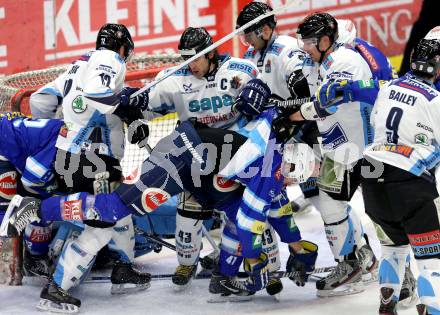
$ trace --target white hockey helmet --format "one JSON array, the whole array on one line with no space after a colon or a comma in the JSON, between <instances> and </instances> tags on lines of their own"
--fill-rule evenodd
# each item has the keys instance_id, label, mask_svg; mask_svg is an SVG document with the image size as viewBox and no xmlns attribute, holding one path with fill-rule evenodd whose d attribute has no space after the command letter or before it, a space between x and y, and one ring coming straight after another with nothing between
<instances>
[{"instance_id":1,"label":"white hockey helmet","mask_svg":"<svg viewBox=\"0 0 440 315\"><path fill-rule=\"evenodd\" d=\"M343 44L343 45L347 44L352 45L354 44L354 41L357 35L356 27L352 21L347 19L337 19L338 25L339 36L336 42L339 44Z\"/></svg>"},{"instance_id":2,"label":"white hockey helmet","mask_svg":"<svg viewBox=\"0 0 440 315\"><path fill-rule=\"evenodd\" d=\"M312 148L310 148L307 144L301 143L287 143L284 147L283 155L283 159L281 167L281 172L284 177L290 181L294 183L299 184L307 181L307 180L313 173L315 169L315 155Z\"/></svg>"},{"instance_id":3,"label":"white hockey helmet","mask_svg":"<svg viewBox=\"0 0 440 315\"><path fill-rule=\"evenodd\" d=\"M439 40L440 42L440 26L436 26L428 32L424 39L433 40Z\"/></svg>"}]
</instances>

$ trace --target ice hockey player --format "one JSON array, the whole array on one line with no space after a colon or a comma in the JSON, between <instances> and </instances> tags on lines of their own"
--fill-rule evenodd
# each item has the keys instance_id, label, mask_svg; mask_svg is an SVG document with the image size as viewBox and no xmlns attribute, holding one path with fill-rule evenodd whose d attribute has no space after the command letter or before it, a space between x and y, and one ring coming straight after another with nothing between
<instances>
[{"instance_id":1,"label":"ice hockey player","mask_svg":"<svg viewBox=\"0 0 440 315\"><path fill-rule=\"evenodd\" d=\"M132 54L134 45L129 32L125 26L120 24L104 24L97 34L96 48L73 62L63 74L34 93L30 98L31 112L38 117L52 117L58 106L62 106L65 127L61 130L56 143L57 150L55 168L68 192L86 191L91 193L108 192L118 184L122 176L119 161L124 153L124 142L123 121L129 124L134 120L142 117L141 111L145 109L148 103L148 93L143 93L132 99L129 97L136 89L124 88L126 65ZM119 293L133 289L144 289L149 286L150 274L140 273L133 268L134 254L134 229L130 218L125 218L114 225L97 225L86 219L97 215L91 208L85 217L85 229L78 238L66 244L50 282L42 291L39 308L45 310L78 310L81 302L66 292L82 278L93 262L98 251L112 240L117 246L121 258L112 271L112 292ZM148 136L148 127L140 124L130 142L140 142ZM78 215L75 211L77 204L70 202L64 210L63 215L68 219ZM113 105L116 99L118 106Z\"/></svg>"},{"instance_id":2,"label":"ice hockey player","mask_svg":"<svg viewBox=\"0 0 440 315\"><path fill-rule=\"evenodd\" d=\"M181 121L191 120L195 122L196 129L200 127L207 128L236 129L245 123L246 119L238 112L232 110L232 106L245 85L258 76L258 70L251 62L241 59L218 54L217 50L213 50L188 65L154 87L150 92L149 110L162 113L177 112ZM176 226L175 237L179 264L172 279L174 284L181 289L186 287L196 272L202 241L201 226L203 221L212 217L212 210L203 209L187 192L180 197L184 201L179 204L176 216ZM177 49L184 59L187 59L213 44L212 36L202 27L197 28L189 27L182 33ZM270 254L273 265L279 264L278 249L273 243L269 244L269 240L273 239L273 230L269 228L264 234L268 236L265 248L273 248ZM261 103L262 99L256 100L250 99L249 101ZM161 76L170 70L166 69L157 76ZM257 84L256 80L251 84Z\"/></svg>"},{"instance_id":3,"label":"ice hockey player","mask_svg":"<svg viewBox=\"0 0 440 315\"><path fill-rule=\"evenodd\" d=\"M2 136L0 140L0 177L2 182L0 196L2 204L0 211L0 224L2 220L8 203L16 193L47 198L57 191L57 182L53 162L55 158L55 151L54 147L58 133L63 125L63 121L55 120L37 120L28 118L17 112L0 114L0 127ZM25 274L32 274L49 277L48 245L51 239L51 224L34 222L26 227L25 235L23 265ZM9 239L2 239L2 257L10 257L2 261L2 271L0 275L0 282L10 284L20 284L22 275L18 273L22 268L14 257L12 248L8 250L9 244L19 246L19 240Z\"/></svg>"},{"instance_id":4,"label":"ice hockey player","mask_svg":"<svg viewBox=\"0 0 440 315\"><path fill-rule=\"evenodd\" d=\"M371 178L365 176L362 185L366 211L372 220L380 226L383 232L381 270L387 275L388 283L381 283L381 304L379 312L383 314L395 314L395 307L405 268L405 261L411 246L420 272L417 282L418 291L421 303L427 306L426 314L440 314L440 281L438 275L440 268L440 229L437 200L439 196L436 188L435 179L432 173L438 165L440 159L437 146L440 140L440 129L438 129L437 118L440 113L440 97L433 84L440 76L440 41L436 39L422 39L412 53L410 68L412 72L384 86L379 92L375 105L375 111L372 117L375 134L374 143L365 150L366 164L374 165L379 162L383 171L380 176ZM391 281L391 275L397 275L396 281ZM417 192L416 198L413 192Z\"/></svg>"},{"instance_id":5,"label":"ice hockey player","mask_svg":"<svg viewBox=\"0 0 440 315\"><path fill-rule=\"evenodd\" d=\"M211 294L217 294L226 299L231 295L248 296L264 288L269 284L271 279L267 263L267 256L262 249L262 235L267 219L277 232L282 242L288 243L290 254L286 266L286 271L301 271L300 276L290 278L299 286L303 286L314 269L318 248L316 244L302 239L293 217L293 212L283 212L283 206L289 200L280 200L279 194L289 180L307 179L313 171L315 159L313 151L306 144L302 144L309 150L299 153L296 147L301 144L286 143L285 134L277 133L277 125L272 125L272 119L279 115L278 110L273 108L262 113L255 122L251 122L252 130L249 139L237 152L225 168L221 170L219 175L230 180L240 183L245 186L242 198L222 207L228 218L223 231L219 264L211 279L209 289ZM241 264L244 259L244 269L248 275L245 287L238 286L232 279L237 275ZM301 163L291 163L301 159ZM305 176L300 172L309 172ZM250 158L249 152L253 153Z\"/></svg>"},{"instance_id":6,"label":"ice hockey player","mask_svg":"<svg viewBox=\"0 0 440 315\"><path fill-rule=\"evenodd\" d=\"M350 106L342 107L333 115L326 117L328 113L323 113L308 104L301 106L301 111L290 116L295 120L316 120L322 139L322 160L320 174L318 179L319 193L319 209L325 224L326 234L334 256L338 263L337 268L325 278L317 282L317 293L320 297L358 292L363 290L361 278L363 274L367 275L377 268L377 261L368 243L364 237L360 221L347 203L360 183L360 165L363 147L372 141L371 127L369 123L369 115L371 107L359 102ZM319 63L319 74L323 81L338 81L349 78L370 79L372 75L370 68L363 58L349 46L337 45L338 31L338 23L331 15L324 13L316 13L306 17L298 27L297 34L299 47L308 53L314 62Z\"/></svg>"},{"instance_id":7,"label":"ice hockey player","mask_svg":"<svg viewBox=\"0 0 440 315\"><path fill-rule=\"evenodd\" d=\"M439 78L440 68L440 38L433 31L418 43L411 56L410 72L398 79L387 83L375 81L360 81L333 84L328 87L331 93L343 92L343 103L353 100L360 100L374 104L375 111L371 121L374 125L375 137L374 143L366 148L364 165L368 167L363 174L363 193L366 212L380 228L378 234L382 247L382 256L380 266L381 306L379 310L380 314L396 314L396 306L405 270L405 263L411 246L419 268L421 272L417 280L419 296L422 304L418 306L420 314L440 314L440 306L438 302L439 286L435 273L440 269L439 251L440 243L435 235L439 234L439 220L435 201L438 197L434 175L437 171L439 159L435 148L439 136L435 119L439 113L439 94L433 83ZM325 107L337 98L333 97L321 105ZM417 200L408 192L417 191Z\"/></svg>"},{"instance_id":8,"label":"ice hockey player","mask_svg":"<svg viewBox=\"0 0 440 315\"><path fill-rule=\"evenodd\" d=\"M277 22L275 16L269 16L244 30L240 35L241 43L249 47L244 56L245 59L252 61L259 71L261 79L268 85L271 90L273 99L280 100L310 97L310 92L309 85L305 76L313 75L317 75L317 67L310 63L305 63L306 53L298 49L297 42L295 38L285 35L278 35L276 31L276 26ZM249 2L240 12L236 21L236 29L273 10L268 4L261 2ZM307 202L297 203L293 202L288 206L298 211L300 203L303 207L307 207ZM274 288L277 284L281 291L282 283L277 279L271 279L271 284ZM300 185L302 187L310 187L310 182L317 181L311 177L307 182ZM280 262L271 266L273 271L280 268ZM277 238L272 236L273 243L277 245ZM304 126L305 129L311 130L310 126ZM310 81L317 82L317 77ZM275 123L282 123L282 118ZM309 125L315 124L315 122L310 122ZM311 193L308 197L313 196L313 191ZM280 260L279 255L276 259Z\"/></svg>"},{"instance_id":9,"label":"ice hockey player","mask_svg":"<svg viewBox=\"0 0 440 315\"><path fill-rule=\"evenodd\" d=\"M9 233L13 234L21 231L21 222L39 218L46 220L62 220L61 209L65 207L66 202L95 199L94 205L90 204L100 216L96 219L107 222L113 222L129 214L133 211L142 214L153 211L172 196L181 192L185 189L191 192L204 208L208 206L223 210L234 204L238 205L242 200L244 187L237 184L226 187L220 187L213 182L213 175L230 160L247 138L235 132L221 129L203 128L195 130L190 122L184 120L173 133L160 141L143 165L141 178L135 185L121 184L112 194L99 194L95 196L85 193L78 194L65 197L53 197L43 201L42 205L36 200L24 199L18 210L11 217L9 221ZM240 131L250 136L248 142L255 143L256 134L262 132L265 137L264 147L269 142L269 135L273 135L267 128L271 122L263 118L256 121L254 125L250 124ZM254 90L255 86L247 85L240 94L259 94L259 98L267 99L270 92L266 86L266 92L260 89ZM272 211L273 216L284 222L280 224L286 227L291 220L287 220L288 216L278 211ZM256 115L250 110L258 108L256 103L249 103L242 110L246 113ZM87 212L85 202L77 202L79 210L83 213ZM315 253L315 259L317 247L309 246L304 249ZM281 174L277 177L277 182L280 189L283 181ZM266 192L274 198L278 195L269 188ZM295 226L291 225L292 233L298 237ZM205 150L211 145L220 150ZM281 155L277 154L275 160L279 164ZM261 157L264 152L257 151L252 151ZM257 174L262 177L267 176L264 171ZM258 237L261 238L262 229L258 228ZM264 225L266 218L255 226ZM265 204L265 209L269 210L269 204ZM312 268L311 262L307 268ZM132 209L127 208L124 203ZM259 278L260 274L254 276Z\"/></svg>"}]
</instances>

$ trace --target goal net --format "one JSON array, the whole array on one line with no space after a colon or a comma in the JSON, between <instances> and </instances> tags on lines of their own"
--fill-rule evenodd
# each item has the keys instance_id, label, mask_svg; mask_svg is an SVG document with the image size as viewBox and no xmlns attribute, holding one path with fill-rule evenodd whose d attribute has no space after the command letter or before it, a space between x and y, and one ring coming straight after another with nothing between
<instances>
[{"instance_id":1,"label":"goal net","mask_svg":"<svg viewBox=\"0 0 440 315\"><path fill-rule=\"evenodd\" d=\"M29 101L29 96L40 87L53 80L67 69L67 65L62 65L45 69L18 73L0 78L0 112L15 111L19 111L25 114L30 114ZM174 54L167 55L136 55L127 66L126 85L133 87L141 87L154 79L154 78L162 69L179 64L182 61L180 55ZM123 169L123 175L133 180L138 174L137 170L144 160L148 157L148 153L146 149L141 149L136 145L132 145L127 140L123 160L120 162ZM149 121L150 134L148 144L153 148L160 139L171 133L175 126L177 121L177 117L174 113Z\"/></svg>"}]
</instances>

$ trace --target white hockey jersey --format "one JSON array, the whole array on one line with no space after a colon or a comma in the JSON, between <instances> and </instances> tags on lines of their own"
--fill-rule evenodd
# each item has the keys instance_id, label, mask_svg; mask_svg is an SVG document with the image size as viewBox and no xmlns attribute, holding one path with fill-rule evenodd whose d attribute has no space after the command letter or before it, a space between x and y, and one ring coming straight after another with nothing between
<instances>
[{"instance_id":1,"label":"white hockey jersey","mask_svg":"<svg viewBox=\"0 0 440 315\"><path fill-rule=\"evenodd\" d=\"M82 150L98 149L98 153L121 159L124 149L124 142L123 125L119 117L112 114L116 107L109 104L114 104L115 100L119 100L120 93L124 86L126 67L124 60L115 52L103 49L90 51L71 64L66 71L53 81L47 84L34 93L30 99L31 112L35 118L53 118L55 114L58 104L62 101L63 118L67 127L67 132L60 133L56 145L60 149L73 153L78 153Z\"/></svg>"},{"instance_id":2,"label":"white hockey jersey","mask_svg":"<svg viewBox=\"0 0 440 315\"><path fill-rule=\"evenodd\" d=\"M438 122L440 115L440 93L436 90L434 85L418 80L409 73L404 76L387 84L381 88L375 103L372 116L372 123L374 127L374 143L367 147L363 154L376 160L408 171L415 175L419 176L436 166L440 161L440 126Z\"/></svg>"},{"instance_id":3,"label":"white hockey jersey","mask_svg":"<svg viewBox=\"0 0 440 315\"><path fill-rule=\"evenodd\" d=\"M350 165L363 157L362 153L366 145L372 142L373 138L372 128L370 122L371 105L360 102L351 102L339 107L335 114L317 121L318 128L321 134L323 154L327 155L335 161L344 165ZM320 78L323 84L328 81L357 80L368 80L372 78L372 74L368 65L361 55L348 46L340 46L324 60L319 69Z\"/></svg>"},{"instance_id":4,"label":"white hockey jersey","mask_svg":"<svg viewBox=\"0 0 440 315\"><path fill-rule=\"evenodd\" d=\"M180 120L184 121L194 117L199 122L207 125L210 127L226 129L232 126L238 119L241 116L231 110L233 104L240 91L247 82L258 76L258 70L252 63L243 59L220 56L220 65L216 72L206 78L198 79L193 75L188 67L184 67L166 79L155 86L150 92L149 110L160 112L177 112ZM170 70L166 69L157 75L159 77Z\"/></svg>"},{"instance_id":5,"label":"white hockey jersey","mask_svg":"<svg viewBox=\"0 0 440 315\"><path fill-rule=\"evenodd\" d=\"M260 73L260 78L270 87L272 94L276 94L284 99L291 97L290 93L287 86L287 81L290 75L295 71L301 69L308 82L311 95L316 91L318 80L318 65L314 63L308 54L298 48L298 44L296 39L292 37L284 35L278 35L274 34L271 40L264 51L258 51L251 47L245 54L244 58L251 61L257 66Z\"/></svg>"}]
</instances>

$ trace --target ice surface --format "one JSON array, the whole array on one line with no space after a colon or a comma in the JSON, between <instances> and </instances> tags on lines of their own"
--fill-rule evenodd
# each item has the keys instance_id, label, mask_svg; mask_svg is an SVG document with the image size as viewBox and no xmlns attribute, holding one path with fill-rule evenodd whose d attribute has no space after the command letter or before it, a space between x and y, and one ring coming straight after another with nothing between
<instances>
[{"instance_id":1,"label":"ice surface","mask_svg":"<svg viewBox=\"0 0 440 315\"><path fill-rule=\"evenodd\" d=\"M350 296L326 298L317 298L315 292L315 283L309 283L304 287L300 288L288 279L283 279L284 289L281 294L281 299L278 303L264 292L259 293L249 302L237 303L207 304L209 280L194 280L191 285L186 291L180 292L175 291L170 280L154 280L150 289L136 294L124 296L110 296L110 283L93 284L85 283L71 293L82 300L81 313L86 314L108 315L113 314L140 314L169 315L173 314L186 315L214 315L255 314L322 315L327 314L334 315L366 315L377 314L379 299L379 291L377 283L367 286L365 291L359 294ZM26 284L19 287L0 286L0 314L43 314L34 308L39 300L40 286L33 284ZM296 221L301 230L303 238L316 242L319 246L319 254L317 266L325 266L334 264L331 253L324 235L322 220L315 210L309 214L298 217ZM159 254L152 253L139 260L150 273L172 273L177 263L174 253L169 250L165 249ZM364 213L362 200L360 194L356 193L351 204L355 211L359 212L375 252L379 257L379 247L372 224ZM283 267L288 255L287 245L280 244ZM400 315L416 314L415 306L407 310L400 310ZM202 256L209 252L210 245L206 242ZM291 190L288 194L292 196L298 192Z\"/></svg>"}]
</instances>

